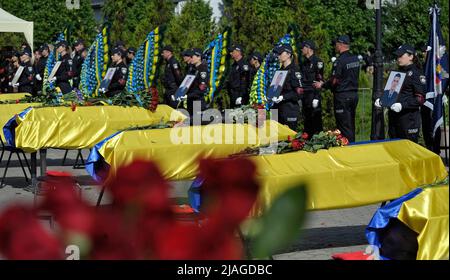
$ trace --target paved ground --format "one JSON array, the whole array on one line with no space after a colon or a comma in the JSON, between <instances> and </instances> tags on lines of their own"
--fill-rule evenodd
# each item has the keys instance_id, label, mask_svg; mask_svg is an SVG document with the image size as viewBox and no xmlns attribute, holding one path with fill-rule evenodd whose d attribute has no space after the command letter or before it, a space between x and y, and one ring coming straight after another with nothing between
<instances>
[{"instance_id":1,"label":"paved ground","mask_svg":"<svg viewBox=\"0 0 450 280\"><path fill-rule=\"evenodd\" d=\"M369 206L342 210L324 211L316 211L308 213L307 221L301 234L294 244L273 256L277 260L325 260L330 259L332 254L338 252L345 252L363 250L367 247L367 242L364 234L365 228L379 204ZM13 203L21 202L24 203L33 203L33 194L23 189L28 185L25 181L22 171L15 155L13 155L12 168L8 169L6 181L6 186L0 190L0 212L5 207ZM76 155L76 151L69 151L68 159L65 166L61 166L64 151L58 150L48 150L48 169L53 170L66 171L70 172L76 176L78 180L85 181L83 184L83 198L91 204L95 204L99 191L98 187L92 185L92 183L85 169L73 169L72 166ZM187 195L187 189L190 182L177 182L174 186L172 194L177 197L182 197ZM5 160L3 160L0 169L0 176L2 176L5 169ZM88 150L83 151L84 158L87 158ZM103 200L103 204L108 204L108 197Z\"/></svg>"}]
</instances>

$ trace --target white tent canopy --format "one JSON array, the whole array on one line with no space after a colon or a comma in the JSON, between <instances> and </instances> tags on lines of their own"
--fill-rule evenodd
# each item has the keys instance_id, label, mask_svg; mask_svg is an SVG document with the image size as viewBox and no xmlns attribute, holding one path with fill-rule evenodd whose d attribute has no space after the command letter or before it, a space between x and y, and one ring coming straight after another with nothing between
<instances>
[{"instance_id":1,"label":"white tent canopy","mask_svg":"<svg viewBox=\"0 0 450 280\"><path fill-rule=\"evenodd\" d=\"M32 50L33 50L33 22L29 22L21 19L11 14L0 8L0 32L5 32L24 33L26 39Z\"/></svg>"}]
</instances>

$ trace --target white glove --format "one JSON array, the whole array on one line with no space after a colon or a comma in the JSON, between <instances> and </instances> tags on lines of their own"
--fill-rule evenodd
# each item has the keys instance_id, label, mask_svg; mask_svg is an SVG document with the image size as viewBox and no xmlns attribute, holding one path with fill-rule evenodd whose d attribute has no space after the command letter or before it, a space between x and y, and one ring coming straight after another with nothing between
<instances>
[{"instance_id":1,"label":"white glove","mask_svg":"<svg viewBox=\"0 0 450 280\"><path fill-rule=\"evenodd\" d=\"M402 110L402 106L401 103L395 103L391 106L391 110L392 110L398 113Z\"/></svg>"},{"instance_id":2,"label":"white glove","mask_svg":"<svg viewBox=\"0 0 450 280\"><path fill-rule=\"evenodd\" d=\"M444 95L443 98L443 102L446 107L448 104L448 99L446 95Z\"/></svg>"},{"instance_id":3,"label":"white glove","mask_svg":"<svg viewBox=\"0 0 450 280\"><path fill-rule=\"evenodd\" d=\"M187 95L184 95L182 96L178 98L177 97L177 101L180 101L178 102L183 101L187 99Z\"/></svg>"},{"instance_id":4,"label":"white glove","mask_svg":"<svg viewBox=\"0 0 450 280\"><path fill-rule=\"evenodd\" d=\"M20 84L18 83L17 83L12 86L16 88L20 86Z\"/></svg>"},{"instance_id":5,"label":"white glove","mask_svg":"<svg viewBox=\"0 0 450 280\"><path fill-rule=\"evenodd\" d=\"M277 97L273 97L272 100L274 103L279 103L285 98L283 96L279 96L277 99Z\"/></svg>"},{"instance_id":6,"label":"white glove","mask_svg":"<svg viewBox=\"0 0 450 280\"><path fill-rule=\"evenodd\" d=\"M374 102L375 107L379 108L383 107L382 106L380 102L380 98L378 98L377 100L376 98L375 104Z\"/></svg>"},{"instance_id":7,"label":"white glove","mask_svg":"<svg viewBox=\"0 0 450 280\"><path fill-rule=\"evenodd\" d=\"M172 101L176 101L175 97L176 96L172 95L170 97Z\"/></svg>"},{"instance_id":8,"label":"white glove","mask_svg":"<svg viewBox=\"0 0 450 280\"><path fill-rule=\"evenodd\" d=\"M41 81L42 79L40 75L41 74L36 74L36 76L35 76L38 81Z\"/></svg>"},{"instance_id":9,"label":"white glove","mask_svg":"<svg viewBox=\"0 0 450 280\"><path fill-rule=\"evenodd\" d=\"M99 88L99 92L104 93L106 92L106 89L104 88Z\"/></svg>"},{"instance_id":10,"label":"white glove","mask_svg":"<svg viewBox=\"0 0 450 280\"><path fill-rule=\"evenodd\" d=\"M315 108L317 108L319 104L319 100L317 99L313 99L312 103L312 107Z\"/></svg>"},{"instance_id":11,"label":"white glove","mask_svg":"<svg viewBox=\"0 0 450 280\"><path fill-rule=\"evenodd\" d=\"M235 102L235 105L241 105L242 103L242 97L238 97Z\"/></svg>"},{"instance_id":12,"label":"white glove","mask_svg":"<svg viewBox=\"0 0 450 280\"><path fill-rule=\"evenodd\" d=\"M54 78L48 80L48 82L54 82L58 79L56 77L52 77Z\"/></svg>"}]
</instances>

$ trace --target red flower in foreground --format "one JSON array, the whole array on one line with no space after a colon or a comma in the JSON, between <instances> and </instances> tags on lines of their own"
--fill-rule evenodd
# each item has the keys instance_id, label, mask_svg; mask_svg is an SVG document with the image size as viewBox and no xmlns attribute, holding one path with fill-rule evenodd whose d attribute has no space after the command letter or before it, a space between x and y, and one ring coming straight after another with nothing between
<instances>
[{"instance_id":1,"label":"red flower in foreground","mask_svg":"<svg viewBox=\"0 0 450 280\"><path fill-rule=\"evenodd\" d=\"M247 217L256 200L258 192L258 185L255 178L256 168L253 162L244 158L233 158L231 159L219 160L205 159L200 162L200 177L205 179L203 192L204 198L207 201L204 210L214 223L214 219L223 224L223 229L234 229Z\"/></svg>"},{"instance_id":2,"label":"red flower in foreground","mask_svg":"<svg viewBox=\"0 0 450 280\"><path fill-rule=\"evenodd\" d=\"M5 211L0 217L0 250L6 258L14 260L35 260L58 259L62 259L63 250L61 244L58 239L50 234L37 219L33 210L25 207L17 206L13 206Z\"/></svg>"},{"instance_id":3,"label":"red flower in foreground","mask_svg":"<svg viewBox=\"0 0 450 280\"><path fill-rule=\"evenodd\" d=\"M303 134L302 132L301 138L303 138L305 140L309 139L309 135L305 132Z\"/></svg>"},{"instance_id":4,"label":"red flower in foreground","mask_svg":"<svg viewBox=\"0 0 450 280\"><path fill-rule=\"evenodd\" d=\"M20 100L18 99L17 98L15 102L16 104L20 103Z\"/></svg>"},{"instance_id":5,"label":"red flower in foreground","mask_svg":"<svg viewBox=\"0 0 450 280\"><path fill-rule=\"evenodd\" d=\"M73 101L71 104L71 110L74 111L75 111L77 106L76 105Z\"/></svg>"},{"instance_id":6,"label":"red flower in foreground","mask_svg":"<svg viewBox=\"0 0 450 280\"><path fill-rule=\"evenodd\" d=\"M344 146L349 144L349 140L345 137L342 137L341 142L343 146L344 144Z\"/></svg>"},{"instance_id":7,"label":"red flower in foreground","mask_svg":"<svg viewBox=\"0 0 450 280\"><path fill-rule=\"evenodd\" d=\"M304 144L304 142L299 141L301 140L295 139L292 142L292 149L296 151L299 150L301 150L303 148Z\"/></svg>"}]
</instances>

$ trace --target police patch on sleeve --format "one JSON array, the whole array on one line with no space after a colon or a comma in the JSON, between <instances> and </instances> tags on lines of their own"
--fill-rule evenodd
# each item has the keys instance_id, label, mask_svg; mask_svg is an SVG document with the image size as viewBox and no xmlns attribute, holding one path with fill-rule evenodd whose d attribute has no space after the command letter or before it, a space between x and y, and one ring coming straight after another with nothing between
<instances>
[{"instance_id":1,"label":"police patch on sleeve","mask_svg":"<svg viewBox=\"0 0 450 280\"><path fill-rule=\"evenodd\" d=\"M243 64L243 69L244 71L248 71L249 70L249 66L245 64L244 66Z\"/></svg>"},{"instance_id":2,"label":"police patch on sleeve","mask_svg":"<svg viewBox=\"0 0 450 280\"><path fill-rule=\"evenodd\" d=\"M318 68L321 69L323 68L323 62L318 62L317 65Z\"/></svg>"},{"instance_id":3,"label":"police patch on sleeve","mask_svg":"<svg viewBox=\"0 0 450 280\"><path fill-rule=\"evenodd\" d=\"M28 67L28 71L31 72L32 72L33 68L32 67Z\"/></svg>"},{"instance_id":4,"label":"police patch on sleeve","mask_svg":"<svg viewBox=\"0 0 450 280\"><path fill-rule=\"evenodd\" d=\"M200 72L200 75L202 79L205 79L207 75L207 73L205 72Z\"/></svg>"},{"instance_id":5,"label":"police patch on sleeve","mask_svg":"<svg viewBox=\"0 0 450 280\"><path fill-rule=\"evenodd\" d=\"M295 74L296 78L300 80L301 78L302 77L300 72L295 72Z\"/></svg>"},{"instance_id":6,"label":"police patch on sleeve","mask_svg":"<svg viewBox=\"0 0 450 280\"><path fill-rule=\"evenodd\" d=\"M421 75L420 78L420 82L425 85L426 83L426 77L423 75Z\"/></svg>"},{"instance_id":7,"label":"police patch on sleeve","mask_svg":"<svg viewBox=\"0 0 450 280\"><path fill-rule=\"evenodd\" d=\"M176 63L174 63L173 66L174 69L178 69L178 64Z\"/></svg>"},{"instance_id":8,"label":"police patch on sleeve","mask_svg":"<svg viewBox=\"0 0 450 280\"><path fill-rule=\"evenodd\" d=\"M72 65L73 63L72 59L69 59L68 61L69 65Z\"/></svg>"},{"instance_id":9,"label":"police patch on sleeve","mask_svg":"<svg viewBox=\"0 0 450 280\"><path fill-rule=\"evenodd\" d=\"M407 74L408 76L412 76L413 75L413 71L409 71Z\"/></svg>"},{"instance_id":10,"label":"police patch on sleeve","mask_svg":"<svg viewBox=\"0 0 450 280\"><path fill-rule=\"evenodd\" d=\"M127 72L127 68L121 68L121 72L125 75Z\"/></svg>"}]
</instances>

